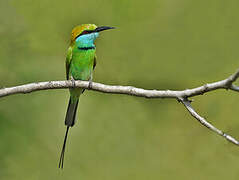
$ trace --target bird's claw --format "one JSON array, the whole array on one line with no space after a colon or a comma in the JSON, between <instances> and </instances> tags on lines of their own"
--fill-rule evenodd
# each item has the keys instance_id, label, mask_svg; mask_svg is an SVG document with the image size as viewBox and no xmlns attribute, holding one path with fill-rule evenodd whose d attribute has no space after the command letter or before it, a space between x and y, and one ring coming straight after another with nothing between
<instances>
[{"instance_id":1,"label":"bird's claw","mask_svg":"<svg viewBox=\"0 0 239 180\"><path fill-rule=\"evenodd\" d=\"M75 81L72 77L71 82L72 80L72 88L75 88L76 84L75 85Z\"/></svg>"},{"instance_id":2,"label":"bird's claw","mask_svg":"<svg viewBox=\"0 0 239 180\"><path fill-rule=\"evenodd\" d=\"M92 89L92 80L90 80L88 85L88 89Z\"/></svg>"}]
</instances>

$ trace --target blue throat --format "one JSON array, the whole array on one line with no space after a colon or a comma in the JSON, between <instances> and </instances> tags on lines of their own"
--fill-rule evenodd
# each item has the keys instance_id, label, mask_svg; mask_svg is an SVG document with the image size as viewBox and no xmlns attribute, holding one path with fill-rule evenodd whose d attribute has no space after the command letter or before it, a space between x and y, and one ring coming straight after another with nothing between
<instances>
[{"instance_id":1,"label":"blue throat","mask_svg":"<svg viewBox=\"0 0 239 180\"><path fill-rule=\"evenodd\" d=\"M99 35L99 33L95 32L97 33L94 33L82 35L77 38L76 39L75 41L78 48L78 49L85 50L91 49L95 49L95 45L94 42Z\"/></svg>"}]
</instances>

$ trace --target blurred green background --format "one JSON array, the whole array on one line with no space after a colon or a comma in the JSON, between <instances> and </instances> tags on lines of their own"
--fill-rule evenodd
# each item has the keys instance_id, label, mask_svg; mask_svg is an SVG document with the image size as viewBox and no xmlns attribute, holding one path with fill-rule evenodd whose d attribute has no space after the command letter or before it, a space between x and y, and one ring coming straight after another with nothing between
<instances>
[{"instance_id":1,"label":"blurred green background","mask_svg":"<svg viewBox=\"0 0 239 180\"><path fill-rule=\"evenodd\" d=\"M205 83L220 80L227 77L239 67L238 41L239 37L239 1L207 0L196 1L188 0L127 0L113 1L109 0L87 1L79 1L70 0L66 1L48 0L35 1L27 0L0 0L0 87L11 86L37 81L58 80L65 79L65 67L64 63L70 36L71 29L78 24L87 23L115 26L116 30L104 32L97 41L97 52L98 62L94 76L94 81L111 84L131 85L148 89L170 89L179 90L195 87ZM213 133L201 125L189 115L184 107L175 100L171 99L149 99L120 95L105 94L88 90L81 98L78 114L78 124L71 130L66 152L64 171L57 168L65 131L64 118L69 97L68 90L58 90L40 91L25 95L14 95L0 99L0 179L7 180L57 179L106 180L117 180L192 179L196 180L207 179L239 179L239 148ZM235 92L219 90L195 98L193 104L196 110L217 127L234 136L239 138L238 101L239 95Z\"/></svg>"}]
</instances>

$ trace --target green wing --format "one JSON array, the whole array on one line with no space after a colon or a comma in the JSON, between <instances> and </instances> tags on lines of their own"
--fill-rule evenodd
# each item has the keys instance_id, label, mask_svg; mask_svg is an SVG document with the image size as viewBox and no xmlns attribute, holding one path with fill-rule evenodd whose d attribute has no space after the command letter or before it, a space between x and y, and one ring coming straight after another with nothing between
<instances>
[{"instance_id":1,"label":"green wing","mask_svg":"<svg viewBox=\"0 0 239 180\"><path fill-rule=\"evenodd\" d=\"M95 54L94 61L93 68L94 70L97 63L96 59L97 59L96 55Z\"/></svg>"},{"instance_id":2,"label":"green wing","mask_svg":"<svg viewBox=\"0 0 239 180\"><path fill-rule=\"evenodd\" d=\"M65 63L66 69L66 79L69 80L69 70L72 58L72 48L71 45L68 49Z\"/></svg>"}]
</instances>

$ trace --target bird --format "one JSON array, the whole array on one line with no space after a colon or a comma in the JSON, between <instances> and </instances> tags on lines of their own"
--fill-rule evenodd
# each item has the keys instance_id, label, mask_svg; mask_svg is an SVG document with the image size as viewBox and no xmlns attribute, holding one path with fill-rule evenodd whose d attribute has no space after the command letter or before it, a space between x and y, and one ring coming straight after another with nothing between
<instances>
[{"instance_id":1,"label":"bird","mask_svg":"<svg viewBox=\"0 0 239 180\"><path fill-rule=\"evenodd\" d=\"M71 33L70 45L67 51L66 59L65 63L66 69L66 79L71 80L74 86L76 80L80 80L89 81L89 88L93 87L92 86L93 71L96 65L96 50L95 41L98 37L100 32L105 30L114 29L114 27L104 26L100 26L98 27L94 24L84 24L76 26ZM58 167L63 169L65 149L66 145L69 128L74 126L76 119L77 108L79 100L80 95L84 92L85 88L76 88L72 87L74 88L69 88L70 97L66 114L65 119L66 130L63 144Z\"/></svg>"}]
</instances>

